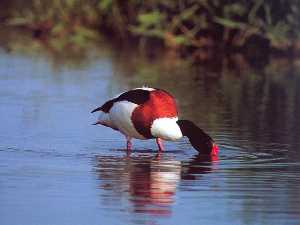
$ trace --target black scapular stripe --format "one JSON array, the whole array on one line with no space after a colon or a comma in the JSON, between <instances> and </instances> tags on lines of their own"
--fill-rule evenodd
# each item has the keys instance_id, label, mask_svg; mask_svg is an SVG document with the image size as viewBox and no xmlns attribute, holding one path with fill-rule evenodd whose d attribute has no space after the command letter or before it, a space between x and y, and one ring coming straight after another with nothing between
<instances>
[{"instance_id":1,"label":"black scapular stripe","mask_svg":"<svg viewBox=\"0 0 300 225\"><path fill-rule=\"evenodd\" d=\"M119 101L126 101L134 103L138 105L140 105L144 103L149 100L150 92L151 91L140 89L134 89L136 90L131 90L120 95L116 100L116 102Z\"/></svg>"},{"instance_id":2,"label":"black scapular stripe","mask_svg":"<svg viewBox=\"0 0 300 225\"><path fill-rule=\"evenodd\" d=\"M113 99L108 101L101 106L93 110L91 113L93 113L97 111L102 111L106 113L108 113L115 102L124 101L126 101L131 102L135 104L140 105L144 103L149 100L150 96L150 91L141 89L134 89L136 90L131 90L121 94L121 95L116 98Z\"/></svg>"},{"instance_id":3,"label":"black scapular stripe","mask_svg":"<svg viewBox=\"0 0 300 225\"><path fill-rule=\"evenodd\" d=\"M97 111L102 111L106 113L108 113L111 108L112 107L114 103L114 99L110 100L105 103L101 106L97 108L90 112L93 113Z\"/></svg>"}]
</instances>

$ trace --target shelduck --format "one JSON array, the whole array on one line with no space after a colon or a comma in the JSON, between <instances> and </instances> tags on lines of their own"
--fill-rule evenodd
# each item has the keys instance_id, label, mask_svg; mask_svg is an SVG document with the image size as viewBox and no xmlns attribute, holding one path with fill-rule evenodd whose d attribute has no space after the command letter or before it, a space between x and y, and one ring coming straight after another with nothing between
<instances>
[{"instance_id":1,"label":"shelduck","mask_svg":"<svg viewBox=\"0 0 300 225\"><path fill-rule=\"evenodd\" d=\"M127 141L127 151L130 151L132 146L131 141L132 138L141 139L156 139L159 151L163 151L163 147L162 140L173 141L177 140L185 136L188 138L192 146L198 151L203 154L218 155L218 148L211 137L191 121L187 120L179 120L175 100L171 94L164 90L153 88L143 87L130 90L126 92L122 93L106 102L101 106L93 110L91 113L99 112L98 120L93 125L102 125L118 131L126 137Z\"/></svg>"}]
</instances>

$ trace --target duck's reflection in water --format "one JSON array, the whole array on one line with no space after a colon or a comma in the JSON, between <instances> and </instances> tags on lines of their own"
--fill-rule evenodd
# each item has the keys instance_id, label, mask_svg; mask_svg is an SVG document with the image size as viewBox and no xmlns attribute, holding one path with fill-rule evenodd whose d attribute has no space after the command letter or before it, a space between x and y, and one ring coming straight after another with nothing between
<instances>
[{"instance_id":1,"label":"duck's reflection in water","mask_svg":"<svg viewBox=\"0 0 300 225\"><path fill-rule=\"evenodd\" d=\"M174 196L180 179L193 180L201 174L212 172L213 164L217 160L197 155L187 161L182 161L176 160L174 155L170 154L156 155L142 154L124 157L110 156L96 156L96 172L100 183L99 188L108 192L104 193L105 202L113 200L116 204L126 198L130 203L129 210L138 213L142 213L156 215L171 215L171 207L175 200ZM120 210L125 210L121 208Z\"/></svg>"}]
</instances>

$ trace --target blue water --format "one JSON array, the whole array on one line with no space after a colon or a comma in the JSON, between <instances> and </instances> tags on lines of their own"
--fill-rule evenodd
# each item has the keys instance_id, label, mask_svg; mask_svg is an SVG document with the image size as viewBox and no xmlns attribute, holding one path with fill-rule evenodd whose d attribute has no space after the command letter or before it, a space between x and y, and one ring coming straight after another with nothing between
<instances>
[{"instance_id":1,"label":"blue water","mask_svg":"<svg viewBox=\"0 0 300 225\"><path fill-rule=\"evenodd\" d=\"M133 52L116 49L104 43L89 47L83 59L59 58L42 48L37 50L10 47L2 47L0 51L0 225L25 225L144 224L207 224L300 224L300 177L299 126L300 95L299 90L300 78L298 65L272 63L261 70L240 68L238 74L230 70L215 71L205 67L195 67L179 61L173 65L166 59L150 60ZM132 155L126 155L125 140L119 133L104 127L91 126L96 117L90 111L121 91L144 85L148 85L166 89L174 95L177 100L181 117L192 119L215 139L221 149L218 160L212 160L197 154L185 139L165 143L166 151L158 157L155 141L134 140ZM17 45L26 46L22 41Z\"/></svg>"}]
</instances>

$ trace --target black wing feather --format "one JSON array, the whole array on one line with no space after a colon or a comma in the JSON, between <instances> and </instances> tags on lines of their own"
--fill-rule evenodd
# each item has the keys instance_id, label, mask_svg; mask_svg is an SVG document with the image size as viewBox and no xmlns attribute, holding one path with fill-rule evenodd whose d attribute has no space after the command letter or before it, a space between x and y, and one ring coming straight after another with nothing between
<instances>
[{"instance_id":1,"label":"black wing feather","mask_svg":"<svg viewBox=\"0 0 300 225\"><path fill-rule=\"evenodd\" d=\"M144 103L149 100L150 96L150 91L142 89L134 89L136 90L131 90L120 95L116 100L117 101L128 101L134 103L138 105L140 105Z\"/></svg>"},{"instance_id":2,"label":"black wing feather","mask_svg":"<svg viewBox=\"0 0 300 225\"><path fill-rule=\"evenodd\" d=\"M113 105L115 101L114 100L116 99L111 99L113 100L110 100L105 103L101 106L93 110L91 113L93 113L97 111L102 111L106 113L108 113L111 108Z\"/></svg>"},{"instance_id":3,"label":"black wing feather","mask_svg":"<svg viewBox=\"0 0 300 225\"><path fill-rule=\"evenodd\" d=\"M108 101L101 106L93 110L91 113L93 113L97 111L102 111L106 113L108 113L115 102L124 101L126 101L134 103L138 105L140 105L144 103L149 100L150 96L150 91L142 89L134 89L136 90L131 90L121 94L121 95L116 98L113 99Z\"/></svg>"}]
</instances>

